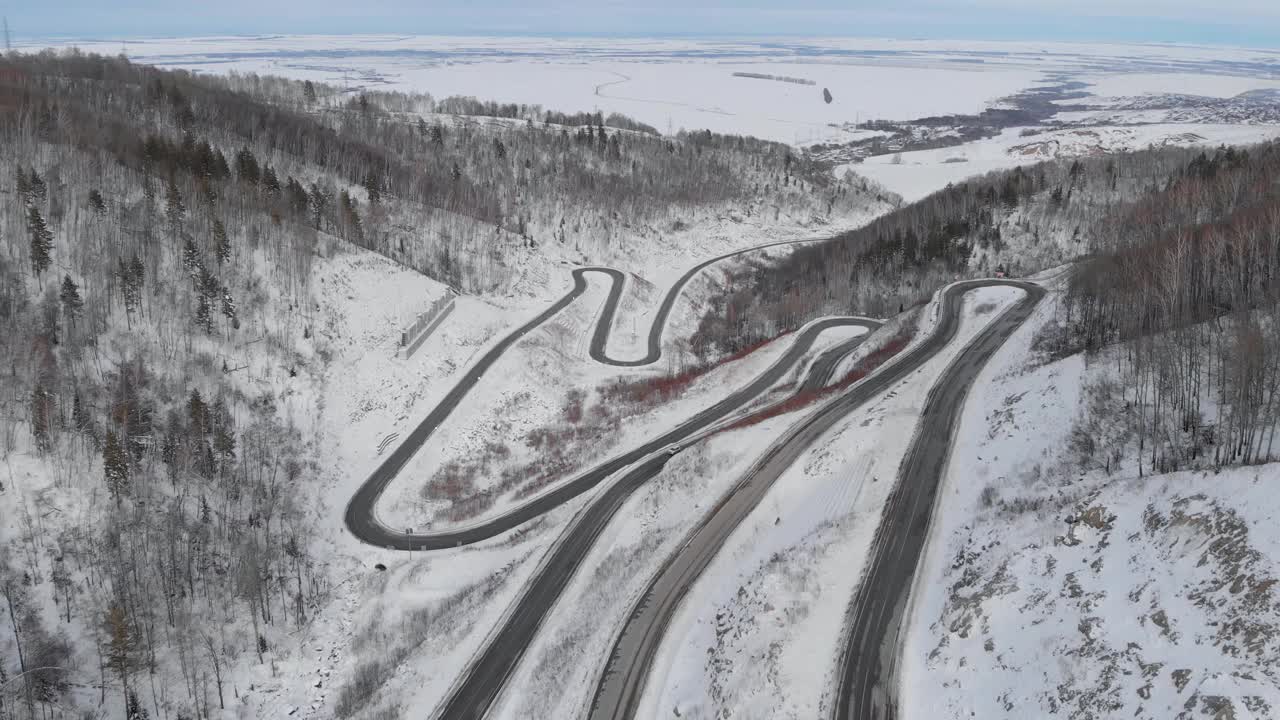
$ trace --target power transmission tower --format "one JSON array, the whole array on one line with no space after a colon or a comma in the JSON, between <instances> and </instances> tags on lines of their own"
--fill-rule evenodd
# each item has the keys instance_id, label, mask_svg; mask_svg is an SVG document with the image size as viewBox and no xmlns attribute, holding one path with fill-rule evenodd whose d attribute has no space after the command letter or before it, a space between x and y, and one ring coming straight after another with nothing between
<instances>
[{"instance_id":1,"label":"power transmission tower","mask_svg":"<svg viewBox=\"0 0 1280 720\"><path fill-rule=\"evenodd\" d=\"M12 52L12 46L8 21L7 22L7 16L3 18L3 30L6 54Z\"/></svg>"}]
</instances>

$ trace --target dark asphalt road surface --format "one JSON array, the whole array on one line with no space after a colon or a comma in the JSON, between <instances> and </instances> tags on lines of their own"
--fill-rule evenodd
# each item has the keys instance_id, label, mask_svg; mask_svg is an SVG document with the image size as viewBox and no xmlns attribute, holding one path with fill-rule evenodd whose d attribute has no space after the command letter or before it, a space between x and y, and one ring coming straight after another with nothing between
<instances>
[{"instance_id":1,"label":"dark asphalt road surface","mask_svg":"<svg viewBox=\"0 0 1280 720\"><path fill-rule=\"evenodd\" d=\"M595 540L634 491L658 474L670 457L663 449L722 418L768 388L805 354L822 331L841 325L859 325L874 331L880 323L858 319L832 318L813 323L794 340L783 357L749 384L667 433L565 485L565 497L561 498L559 489L546 498L548 510L625 467L625 472L573 518L526 587L499 630L491 635L488 644L470 666L437 716L450 720L484 717L566 585L590 550ZM860 337L840 344L849 347ZM584 483L583 489L573 488L576 483Z\"/></svg>"},{"instance_id":2,"label":"dark asphalt road surface","mask_svg":"<svg viewBox=\"0 0 1280 720\"><path fill-rule=\"evenodd\" d=\"M646 357L633 360L615 360L607 355L607 343L624 287L625 274L610 268L581 268L573 270L574 288L540 314L506 336L469 368L445 396L372 473L351 498L345 512L345 526L358 539L368 544L400 550L433 550L468 544L494 537L539 516L598 484L601 480L664 445L683 439L744 403L771 385L788 367L772 366L755 382L645 446L611 460L511 512L477 526L450 532L409 534L381 523L376 514L377 501L390 483L503 354L528 333L547 322L587 290L587 273L601 273L613 282L590 342L590 356L596 361L615 366L628 367L645 365L661 359L661 338L671 311L686 284L699 272L715 262L771 247L815 242L815 240L772 242L706 260L683 274L667 292L650 329ZM797 361L802 351L787 354L786 359ZM816 332L806 340L811 344ZM796 340L797 347L806 338Z\"/></svg>"},{"instance_id":3,"label":"dark asphalt road surface","mask_svg":"<svg viewBox=\"0 0 1280 720\"><path fill-rule=\"evenodd\" d=\"M733 532L758 504L780 476L818 439L851 412L919 368L953 340L959 327L962 295L979 287L1014 284L1027 290L1032 301L1014 307L1011 313L1033 305L1043 291L1029 284L979 280L955 284L942 297L939 320L931 336L797 425L772 444L727 497L692 532L687 542L662 566L634 608L616 641L594 698L590 717L594 720L634 719L651 666L670 622L685 595ZM949 389L943 396L957 403L983 362L1020 321L1010 323L1008 314L992 324L961 356L956 366L968 369L963 374L949 370L938 385ZM833 348L810 367L810 378L828 376L840 359ZM931 397L925 411L928 424L952 406L939 406ZM929 425L922 434L945 444Z\"/></svg>"},{"instance_id":4,"label":"dark asphalt road surface","mask_svg":"<svg viewBox=\"0 0 1280 720\"><path fill-rule=\"evenodd\" d=\"M954 431L970 387L991 356L1029 316L1046 291L1029 283L1009 283L1025 289L1027 296L987 326L957 359L950 364L927 398L922 413L922 422L900 467L898 484L887 502L873 546L873 554L850 609L846 642L837 672L833 716L836 720L888 720L896 716L896 671L904 614L915 573L926 543L937 491L950 454Z\"/></svg>"}]
</instances>

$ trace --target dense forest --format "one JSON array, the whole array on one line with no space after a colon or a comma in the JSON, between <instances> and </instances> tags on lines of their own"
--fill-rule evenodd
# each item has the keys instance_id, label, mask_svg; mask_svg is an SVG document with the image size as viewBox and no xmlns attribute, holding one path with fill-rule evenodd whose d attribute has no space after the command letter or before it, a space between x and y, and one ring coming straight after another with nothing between
<instances>
[{"instance_id":1,"label":"dense forest","mask_svg":"<svg viewBox=\"0 0 1280 720\"><path fill-rule=\"evenodd\" d=\"M1040 344L1055 353L1108 351L1118 359L1116 376L1093 392L1095 411L1076 434L1082 462L1112 470L1127 453L1135 472L1165 471L1194 465L1262 462L1275 458L1273 440L1280 411L1280 327L1276 313L1280 290L1280 145L1273 143L1246 149L1158 149L1086 159L1055 161L993 174L957 184L824 243L808 246L777 262L756 264L732 278L704 315L693 347L711 355L795 328L815 316L834 313L889 315L926 300L938 287L958 277L1029 273L1078 259L1056 331Z\"/></svg>"},{"instance_id":2,"label":"dense forest","mask_svg":"<svg viewBox=\"0 0 1280 720\"><path fill-rule=\"evenodd\" d=\"M1106 214L1108 206L1140 196L1159 186L1195 156L1188 150L1164 150L1049 163L994 173L950 186L922 200L882 216L867 225L821 243L806 246L778 262L743 269L707 312L694 344L705 352L751 344L822 314L858 313L885 316L927 299L939 285L961 275L993 273L998 267L1016 275L1058 264L1090 251L1090 231Z\"/></svg>"},{"instance_id":3,"label":"dense forest","mask_svg":"<svg viewBox=\"0 0 1280 720\"><path fill-rule=\"evenodd\" d=\"M259 189L261 203L273 212L313 216L310 224L397 259L463 291L486 291L511 284L519 255L550 246L567 259L605 263L636 250L627 241L671 232L708 216L746 209L805 218L864 208L874 190L837 181L821 165L794 154L788 146L750 138L689 131L670 138L619 115L569 114L455 98L437 102L429 96L379 92L347 93L320 85L254 76L213 77L137 66L120 59L46 55L17 57L13 72L21 73L32 113L56 105L65 131L104 136L92 139L132 166L141 166L138 143L107 120L121 114L125 127L141 119L151 135L156 175L179 170L217 179L233 174ZM308 179L305 166L321 170L331 178ZM200 155L206 142L224 154ZM126 114L139 107L147 113L140 119ZM464 115L430 113L464 110Z\"/></svg>"},{"instance_id":4,"label":"dense forest","mask_svg":"<svg viewBox=\"0 0 1280 720\"><path fill-rule=\"evenodd\" d=\"M254 159L252 151L193 116L206 108L189 105L163 73L130 71L124 61L10 56L0 72L0 334L0 452L8 471L0 483L4 535L0 535L0 595L7 622L0 633L0 718L73 717L72 708L126 708L129 717L203 717L234 700L223 680L230 664L266 657L290 628L297 629L328 590L329 580L311 547L315 504L305 492L315 469L288 387L317 372L309 314L311 264L328 243L303 199L318 194L319 172L301 180Z\"/></svg>"},{"instance_id":5,"label":"dense forest","mask_svg":"<svg viewBox=\"0 0 1280 720\"><path fill-rule=\"evenodd\" d=\"M325 368L333 349L317 327L314 267L354 243L467 291L494 290L512 281L515 255L559 248L603 260L626 239L744 206L807 216L863 206L869 191L830 177L780 145L701 132L665 137L627 118L504 108L457 98L419 109L426 96L346 93L325 86L252 76L207 77L74 53L5 56L0 64L0 410L0 719L72 717L85 707L130 717L201 718L235 702L234 667L250 663L269 667L274 649L309 619L331 590L331 574L315 546Z\"/></svg>"},{"instance_id":6,"label":"dense forest","mask_svg":"<svg viewBox=\"0 0 1280 720\"><path fill-rule=\"evenodd\" d=\"M1114 352L1121 380L1098 395L1098 402L1111 404L1128 422L1106 426L1100 424L1083 427L1075 437L1082 456L1110 468L1118 449L1135 442L1141 452L1136 459L1137 472L1160 472L1208 463L1216 465L1264 462L1275 459L1275 434L1280 407L1280 144L1273 143L1242 150L1224 149L1195 157L1169 178L1165 186L1111 212L1093 229L1095 255L1082 263L1072 278L1065 320L1064 348L1095 352L1120 343L1124 352Z\"/></svg>"}]
</instances>

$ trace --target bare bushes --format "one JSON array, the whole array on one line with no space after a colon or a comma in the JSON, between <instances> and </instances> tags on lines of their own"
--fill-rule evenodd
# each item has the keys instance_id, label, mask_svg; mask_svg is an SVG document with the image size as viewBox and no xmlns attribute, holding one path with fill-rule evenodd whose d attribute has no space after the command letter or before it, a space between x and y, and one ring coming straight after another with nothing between
<instances>
[{"instance_id":1,"label":"bare bushes","mask_svg":"<svg viewBox=\"0 0 1280 720\"><path fill-rule=\"evenodd\" d=\"M350 681L341 688L334 706L334 713L337 718L349 718L370 703L384 683L386 678L393 673L403 657L397 658L375 658L358 664Z\"/></svg>"},{"instance_id":2,"label":"bare bushes","mask_svg":"<svg viewBox=\"0 0 1280 720\"><path fill-rule=\"evenodd\" d=\"M1031 343L1031 349L1043 362L1052 362L1083 351L1084 347L1064 323L1056 318L1050 320L1037 329Z\"/></svg>"},{"instance_id":3,"label":"bare bushes","mask_svg":"<svg viewBox=\"0 0 1280 720\"><path fill-rule=\"evenodd\" d=\"M991 508L1000 498L1000 491L993 485L987 484L980 493L980 501L983 508Z\"/></svg>"},{"instance_id":4,"label":"bare bushes","mask_svg":"<svg viewBox=\"0 0 1280 720\"><path fill-rule=\"evenodd\" d=\"M1161 472L1196 465L1209 452L1215 465L1265 462L1274 456L1274 437L1280 408L1280 246L1275 241L1280 224L1280 187L1274 180L1280 169L1280 145L1272 143L1245 150L1227 149L1197 156L1165 184L1133 204L1116 208L1098 228L1101 252L1073 276L1068 301L1068 325L1083 346L1094 352L1118 345L1107 361L1115 361L1125 411L1136 435L1138 472Z\"/></svg>"},{"instance_id":5,"label":"bare bushes","mask_svg":"<svg viewBox=\"0 0 1280 720\"><path fill-rule=\"evenodd\" d=\"M613 447L621 436L623 422L671 402L690 389L697 381L716 369L746 357L776 338L760 341L714 361L707 361L669 373L618 379L599 386L593 394L576 388L565 395L557 422L529 430L517 441L529 451L529 460L513 462L509 444L491 441L485 443L479 451L468 458L452 460L444 464L422 490L422 497L429 502L444 502L448 505L436 515L437 520L454 523L469 520L491 509L501 497L514 493L515 499L526 499L578 470ZM499 480L480 490L481 478L495 478Z\"/></svg>"},{"instance_id":6,"label":"bare bushes","mask_svg":"<svg viewBox=\"0 0 1280 720\"><path fill-rule=\"evenodd\" d=\"M384 614L375 614L364 632L358 635L352 650L359 653L371 652L375 655L359 662L347 683L342 686L334 707L335 717L342 719L354 716L379 698L386 684L409 657L430 639L450 644L472 627L466 620L476 606L486 604L510 576L514 563L502 570L464 587L437 603L407 611L398 622L387 623ZM399 708L395 705L379 709L372 718L399 718Z\"/></svg>"},{"instance_id":7,"label":"bare bushes","mask_svg":"<svg viewBox=\"0 0 1280 720\"><path fill-rule=\"evenodd\" d=\"M799 410L820 400L838 393L854 385L908 346L915 332L915 326L911 324L904 324L897 334L880 347L867 354L837 383L815 390L803 390L777 403L772 404L746 416L724 429L731 430L758 424L768 419Z\"/></svg>"},{"instance_id":8,"label":"bare bushes","mask_svg":"<svg viewBox=\"0 0 1280 720\"><path fill-rule=\"evenodd\" d=\"M671 374L649 376L633 380L620 379L600 389L601 398L605 401L642 409L652 408L678 397L698 379L717 368L744 358L789 333L783 333L757 340L713 361L706 360Z\"/></svg>"}]
</instances>

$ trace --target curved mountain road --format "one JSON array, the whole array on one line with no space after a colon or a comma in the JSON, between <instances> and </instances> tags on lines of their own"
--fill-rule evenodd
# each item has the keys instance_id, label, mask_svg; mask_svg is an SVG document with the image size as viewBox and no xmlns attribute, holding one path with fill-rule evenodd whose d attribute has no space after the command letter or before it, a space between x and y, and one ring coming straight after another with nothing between
<instances>
[{"instance_id":1,"label":"curved mountain road","mask_svg":"<svg viewBox=\"0 0 1280 720\"><path fill-rule=\"evenodd\" d=\"M586 291L588 273L604 274L612 284L591 339L589 353L592 359L611 366L637 368L660 360L662 335L671 312L688 282L706 267L723 260L772 247L818 242L820 238L763 244L711 258L690 268L669 288L650 326L646 355L633 359L615 359L608 355L607 346L625 284L625 273L611 268L579 268L572 271L574 287L539 315L517 328L485 352L478 361L465 372L445 396L372 473L349 500L345 513L345 525L356 538L368 544L400 550L433 550L468 544L494 537L539 516L591 488L610 475L662 447L682 439L714 422L772 385L789 368L776 364L747 386L648 444L612 459L505 514L477 525L448 531L409 534L381 523L376 512L377 501L390 483L489 370L515 343L562 311ZM794 363L810 347L819 329L809 337L798 338L785 358ZM859 324L872 329L879 324L861 320L836 320L820 329L842 324ZM802 350L797 347L807 341Z\"/></svg>"},{"instance_id":2,"label":"curved mountain road","mask_svg":"<svg viewBox=\"0 0 1280 720\"><path fill-rule=\"evenodd\" d=\"M376 502L389 483L497 360L521 338L556 315L586 291L588 272L604 273L613 282L590 342L590 355L596 361L620 367L636 367L659 361L664 326L684 286L700 271L720 260L769 247L810 241L787 241L759 246L713 258L690 269L668 290L650 328L646 356L622 361L608 356L607 345L626 280L622 272L606 268L581 268L573 271L575 287L551 306L492 346L363 484L348 504L345 522L356 537L371 544L405 550L441 549L488 539L531 520L626 470L573 518L505 618L453 688L437 715L448 719L484 717L553 606L600 533L635 489L657 474L670 457L663 450L714 424L770 387L810 350L821 331L850 323L875 330L879 323L862 319L829 318L810 325L794 341L785 354L752 382L664 434L608 461L509 512L478 525L435 533L406 534L381 524L375 513ZM751 475L700 527L707 534L695 544L704 551L688 556L679 575L691 582L744 514L751 510L776 478L809 443L855 406L925 361L954 336L959 317L955 299L971 288L994 284L1023 284L974 281L955 285L944 297L941 320L931 336L887 367L832 402L787 435L787 441L773 446ZM810 367L800 389L812 389L828 382L839 362L862 338L852 338L824 352ZM636 699L645 672L618 673L611 662L592 714L597 716L609 677L632 676ZM655 647L665 620L651 625L657 632L639 633ZM639 670L648 670L644 654L619 652L614 659L630 657L640 660ZM613 706L627 713L626 691ZM685 590L679 590L669 603L673 609Z\"/></svg>"},{"instance_id":3,"label":"curved mountain road","mask_svg":"<svg viewBox=\"0 0 1280 720\"><path fill-rule=\"evenodd\" d=\"M1027 292L1027 297L992 321L947 369L929 393L922 412L922 421L901 465L897 485L886 505L873 545L873 554L849 611L848 634L837 671L833 717L837 720L888 720L896 716L896 670L904 615L915 572L926 543L937 491L950 454L952 440L967 394L980 371L1005 340L1027 319L1046 291L1038 285L1012 282Z\"/></svg>"},{"instance_id":4,"label":"curved mountain road","mask_svg":"<svg viewBox=\"0 0 1280 720\"><path fill-rule=\"evenodd\" d=\"M954 340L960 324L961 297L970 290L996 285L1012 285L1027 290L1029 298L992 323L950 368L963 367L973 373L948 370L938 384L952 389L945 396L951 400L962 399L978 368L1021 321L1010 322L1010 313L1020 312L1023 319L1044 291L1036 285L1012 281L978 280L953 284L942 294L938 322L932 334L844 394L822 406L775 441L727 497L720 502L691 533L686 543L664 563L632 610L614 644L610 658L598 684L590 715L593 720L635 718L644 686L666 630L683 598L733 532L758 504L780 476L817 440L848 414L924 364ZM952 407L934 402L924 408L927 426L920 432L930 446L943 439L933 434L931 421ZM811 368L811 378L823 363L821 358ZM828 360L832 372L838 358ZM848 717L871 717L855 714Z\"/></svg>"},{"instance_id":5,"label":"curved mountain road","mask_svg":"<svg viewBox=\"0 0 1280 720\"><path fill-rule=\"evenodd\" d=\"M669 432L561 486L546 497L546 510L598 483L617 470L627 468L570 521L505 618L464 674L435 716L451 720L483 718L532 641L541 624L605 527L635 490L657 475L671 457L663 449L714 423L767 389L806 353L822 331L835 326L858 325L873 331L881 323L853 318L829 318L810 324L788 349L785 355L749 384ZM863 338L857 337L836 346L850 348ZM566 497L558 498L562 487Z\"/></svg>"}]
</instances>

